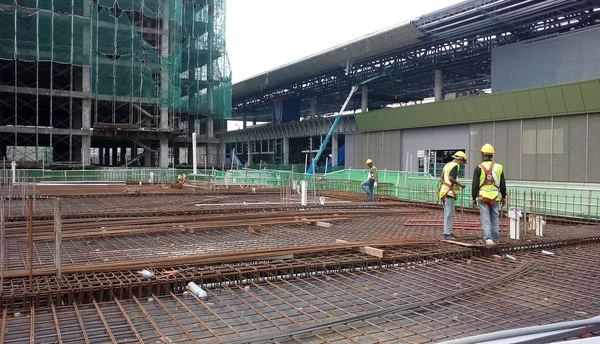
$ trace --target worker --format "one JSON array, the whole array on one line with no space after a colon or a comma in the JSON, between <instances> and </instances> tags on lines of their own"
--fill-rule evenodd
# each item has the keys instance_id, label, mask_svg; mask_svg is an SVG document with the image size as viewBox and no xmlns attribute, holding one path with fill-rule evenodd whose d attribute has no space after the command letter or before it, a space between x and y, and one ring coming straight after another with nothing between
<instances>
[{"instance_id":1,"label":"worker","mask_svg":"<svg viewBox=\"0 0 600 344\"><path fill-rule=\"evenodd\" d=\"M495 150L491 144L487 143L480 150L482 159L482 163L474 169L472 187L472 204L475 209L479 201L479 207L483 230L483 239L479 240L479 244L497 244L499 239L499 217L500 203L503 207L506 203L506 183L502 165L492 161Z\"/></svg>"},{"instance_id":2,"label":"worker","mask_svg":"<svg viewBox=\"0 0 600 344\"><path fill-rule=\"evenodd\" d=\"M440 190L439 191L439 198L441 199L444 209L444 219L443 240L455 240L456 238L452 232L454 223L455 203L458 198L458 191L466 186L457 180L459 171L461 166L467 163L467 157L464 151L458 151L452 156L453 160L447 163L442 170Z\"/></svg>"},{"instance_id":3,"label":"worker","mask_svg":"<svg viewBox=\"0 0 600 344\"><path fill-rule=\"evenodd\" d=\"M179 173L177 183L180 184L184 184L186 180L185 178L186 178L185 174L181 171L179 171Z\"/></svg>"},{"instance_id":4,"label":"worker","mask_svg":"<svg viewBox=\"0 0 600 344\"><path fill-rule=\"evenodd\" d=\"M363 181L360 185L369 198L370 202L374 202L374 190L377 186L378 177L377 172L377 168L373 165L373 161L367 158L366 163L369 168L368 176L367 180Z\"/></svg>"}]
</instances>

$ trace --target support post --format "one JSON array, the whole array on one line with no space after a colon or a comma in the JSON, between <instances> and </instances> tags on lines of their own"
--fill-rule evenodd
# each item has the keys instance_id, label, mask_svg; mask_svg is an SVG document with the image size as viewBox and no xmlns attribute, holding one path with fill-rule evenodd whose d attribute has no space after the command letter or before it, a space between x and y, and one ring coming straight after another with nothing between
<instances>
[{"instance_id":1,"label":"support post","mask_svg":"<svg viewBox=\"0 0 600 344\"><path fill-rule=\"evenodd\" d=\"M61 251L62 243L62 216L61 218L62 210L62 199L58 198L54 198L54 218L55 240L55 253L54 260L56 271L56 277L59 282L62 278Z\"/></svg>"},{"instance_id":2,"label":"support post","mask_svg":"<svg viewBox=\"0 0 600 344\"><path fill-rule=\"evenodd\" d=\"M162 134L160 135L159 144L159 167L162 168L168 168L169 160L169 148L168 139L166 135Z\"/></svg>"},{"instance_id":3,"label":"support post","mask_svg":"<svg viewBox=\"0 0 600 344\"><path fill-rule=\"evenodd\" d=\"M435 101L441 101L442 99L442 71L438 69L439 70L435 70L434 90Z\"/></svg>"},{"instance_id":4,"label":"support post","mask_svg":"<svg viewBox=\"0 0 600 344\"><path fill-rule=\"evenodd\" d=\"M111 165L114 167L116 167L118 164L118 156L117 147L112 147L112 153L111 157L112 163Z\"/></svg>"},{"instance_id":5,"label":"support post","mask_svg":"<svg viewBox=\"0 0 600 344\"><path fill-rule=\"evenodd\" d=\"M193 165L193 174L196 175L197 173L197 147L196 134L194 131L192 134L192 156L193 162L192 167Z\"/></svg>"},{"instance_id":6,"label":"support post","mask_svg":"<svg viewBox=\"0 0 600 344\"><path fill-rule=\"evenodd\" d=\"M104 163L103 161L104 166L110 166L110 148L101 148L105 150L104 159Z\"/></svg>"},{"instance_id":7,"label":"support post","mask_svg":"<svg viewBox=\"0 0 600 344\"><path fill-rule=\"evenodd\" d=\"M339 149L338 145L338 134L334 134L333 136L332 134L332 154L331 159L332 167L337 166L338 164L338 153Z\"/></svg>"},{"instance_id":8,"label":"support post","mask_svg":"<svg viewBox=\"0 0 600 344\"><path fill-rule=\"evenodd\" d=\"M361 89L361 112L363 113L368 111L368 87L367 85L363 85Z\"/></svg>"},{"instance_id":9,"label":"support post","mask_svg":"<svg viewBox=\"0 0 600 344\"><path fill-rule=\"evenodd\" d=\"M283 139L282 137L283 145L283 165L289 165L290 155L289 151L290 151L289 139L288 137L284 137Z\"/></svg>"},{"instance_id":10,"label":"support post","mask_svg":"<svg viewBox=\"0 0 600 344\"><path fill-rule=\"evenodd\" d=\"M252 147L250 139L248 142L247 160L247 166L249 167L252 163Z\"/></svg>"},{"instance_id":11,"label":"support post","mask_svg":"<svg viewBox=\"0 0 600 344\"><path fill-rule=\"evenodd\" d=\"M144 149L144 166L147 167L151 167L151 159L152 153L150 150L146 149Z\"/></svg>"},{"instance_id":12,"label":"support post","mask_svg":"<svg viewBox=\"0 0 600 344\"><path fill-rule=\"evenodd\" d=\"M120 158L119 165L125 165L126 163L126 154L127 148L125 147L120 147Z\"/></svg>"},{"instance_id":13,"label":"support post","mask_svg":"<svg viewBox=\"0 0 600 344\"><path fill-rule=\"evenodd\" d=\"M3 286L4 272L5 250L5 210L4 206L5 202L3 197L0 200L0 295L2 294Z\"/></svg>"},{"instance_id":14,"label":"support post","mask_svg":"<svg viewBox=\"0 0 600 344\"><path fill-rule=\"evenodd\" d=\"M30 290L32 290L33 276L33 244L34 246L33 237L33 200L31 197L28 201L29 211L29 240L28 244L29 262L29 286Z\"/></svg>"},{"instance_id":15,"label":"support post","mask_svg":"<svg viewBox=\"0 0 600 344\"><path fill-rule=\"evenodd\" d=\"M310 115L311 117L316 115L317 98L316 97L312 97L314 98L311 98L310 109Z\"/></svg>"}]
</instances>

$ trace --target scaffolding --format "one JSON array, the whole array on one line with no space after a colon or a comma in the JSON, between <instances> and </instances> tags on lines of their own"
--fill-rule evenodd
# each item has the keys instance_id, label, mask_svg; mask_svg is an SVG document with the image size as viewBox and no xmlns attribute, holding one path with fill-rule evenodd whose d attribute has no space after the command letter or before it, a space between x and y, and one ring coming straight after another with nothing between
<instances>
[{"instance_id":1,"label":"scaffolding","mask_svg":"<svg viewBox=\"0 0 600 344\"><path fill-rule=\"evenodd\" d=\"M118 147L137 152L137 148L158 153L161 167L166 167L177 153L169 153L191 145L178 132L186 135L196 130L210 151L214 131L224 125L221 120L231 117L231 72L226 52L225 31L225 0L0 0L0 95L0 157L18 161L40 163L40 148L52 147L52 160L89 164L91 147ZM39 149L10 149L14 156L7 156L7 147L34 147ZM141 145L130 142L131 136L141 141Z\"/></svg>"}]
</instances>

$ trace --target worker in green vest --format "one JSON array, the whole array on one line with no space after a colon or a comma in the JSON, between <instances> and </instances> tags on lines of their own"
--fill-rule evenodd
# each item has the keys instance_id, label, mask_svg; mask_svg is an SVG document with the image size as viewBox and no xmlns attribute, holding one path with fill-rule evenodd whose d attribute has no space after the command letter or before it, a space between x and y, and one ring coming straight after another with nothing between
<instances>
[{"instance_id":1,"label":"worker in green vest","mask_svg":"<svg viewBox=\"0 0 600 344\"><path fill-rule=\"evenodd\" d=\"M465 188L465 185L458 182L458 173L461 166L467 163L467 157L464 151L458 151L452 156L453 160L447 163L443 168L440 183L439 195L444 207L444 219L443 240L454 240L457 238L453 235L452 231L454 223L455 207L455 203L461 188Z\"/></svg>"},{"instance_id":2,"label":"worker in green vest","mask_svg":"<svg viewBox=\"0 0 600 344\"><path fill-rule=\"evenodd\" d=\"M472 203L474 208L479 206L480 213L484 235L482 240L479 241L480 244L497 244L499 237L499 215L500 205L504 206L506 203L506 183L503 171L503 165L493 162L493 157L495 150L491 144L486 143L481 149L482 163L477 166L474 170L472 188Z\"/></svg>"}]
</instances>

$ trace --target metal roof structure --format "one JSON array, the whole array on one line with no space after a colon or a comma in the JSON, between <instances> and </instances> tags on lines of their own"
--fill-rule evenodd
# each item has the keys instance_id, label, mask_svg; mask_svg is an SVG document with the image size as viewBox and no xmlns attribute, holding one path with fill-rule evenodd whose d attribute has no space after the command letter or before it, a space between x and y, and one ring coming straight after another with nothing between
<instances>
[{"instance_id":1,"label":"metal roof structure","mask_svg":"<svg viewBox=\"0 0 600 344\"><path fill-rule=\"evenodd\" d=\"M600 24L600 0L469 0L421 17L416 20L384 30L239 82L233 85L233 119L240 119L246 114L248 120L270 121L273 101L280 98L301 99L304 114L310 107L310 98L317 97L317 113L330 113L338 110L351 85L378 74L385 70L390 76L369 85L370 108L374 109L389 104L418 100L433 96L435 69L443 69L443 92L456 92L490 87L491 63L491 51L493 47L525 40L530 40L581 29ZM348 107L360 108L359 98Z\"/></svg>"}]
</instances>

